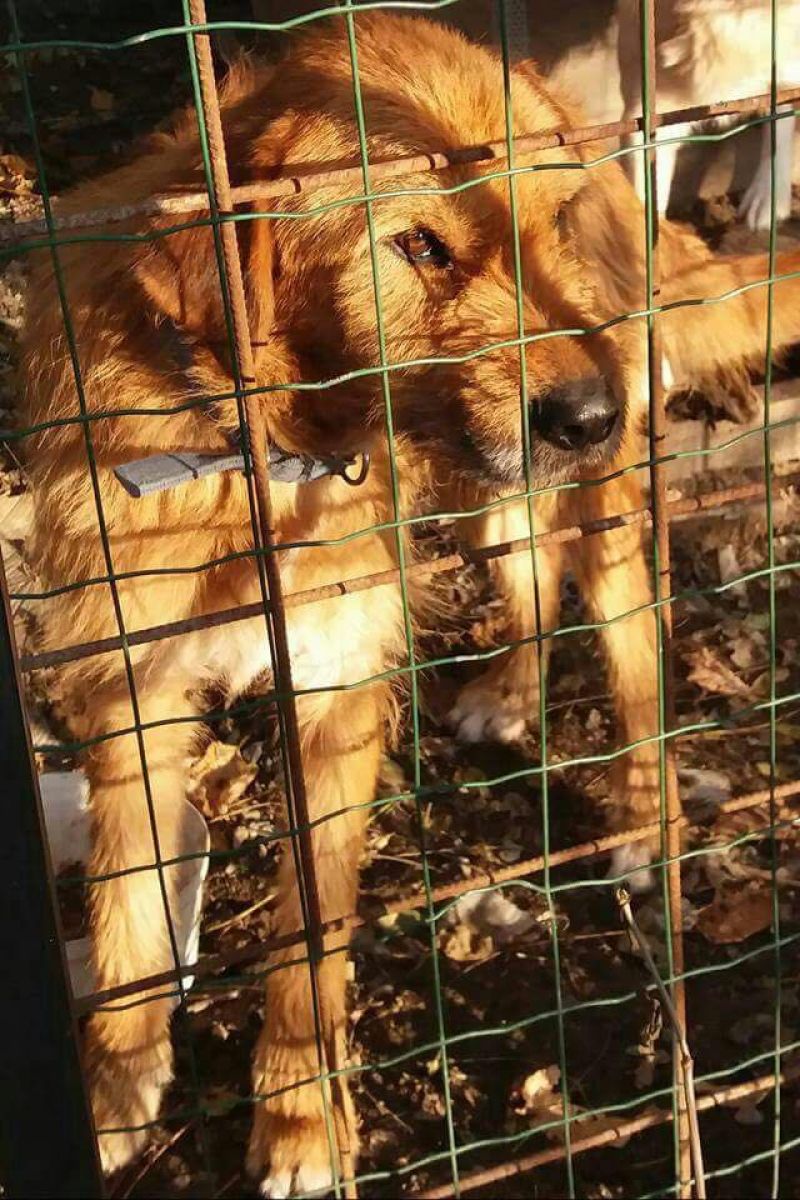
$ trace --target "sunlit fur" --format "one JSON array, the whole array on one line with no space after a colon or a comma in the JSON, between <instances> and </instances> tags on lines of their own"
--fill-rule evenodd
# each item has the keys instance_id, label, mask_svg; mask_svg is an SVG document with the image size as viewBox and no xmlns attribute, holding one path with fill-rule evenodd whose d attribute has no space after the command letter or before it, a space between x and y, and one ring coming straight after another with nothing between
<instances>
[{"instance_id":1,"label":"sunlit fur","mask_svg":"<svg viewBox=\"0 0 800 1200\"><path fill-rule=\"evenodd\" d=\"M772 34L773 8L776 22L775 79L777 88L795 87L800 81L800 2L792 0L728 0L660 0L655 9L657 108L661 113L770 93L773 73ZM641 25L639 0L618 0L618 53L625 119L642 115ZM760 162L741 200L740 214L751 229L769 229L772 216L773 152L771 123L763 124ZM775 123L776 138L774 171L775 213L779 222L791 214L795 117L785 116ZM658 152L658 203L660 211L666 212L680 149L679 139L701 131L703 122L662 127L655 136L667 142ZM626 160L639 195L644 196L643 155L637 153ZM744 114L715 121L715 132L746 120Z\"/></svg>"},{"instance_id":2,"label":"sunlit fur","mask_svg":"<svg viewBox=\"0 0 800 1200\"><path fill-rule=\"evenodd\" d=\"M87 581L50 605L48 641L54 647L115 635L117 622L107 575L84 439L89 429L113 567L117 574L194 567L251 546L246 484L240 475L217 476L142 500L131 500L112 476L113 465L160 451L225 450L236 419L233 401L169 412L200 394L230 394L231 383L212 234L203 227L144 242L71 245L59 251L89 413L108 414L94 422L51 427L26 443L38 511L35 556L49 585ZM340 538L394 517L381 374L308 391L291 387L379 363L371 257L364 205L356 202L310 218L239 223L259 386L283 385L262 395L269 432L284 448L372 452L372 472L357 490L338 480L273 487L276 535L281 542ZM376 191L425 192L379 198L372 205L388 361L470 354L487 343L514 342L518 334L510 198L505 178L447 196L443 190L503 168L491 162L411 178L374 180ZM583 328L646 306L642 209L618 165L601 167L533 171L516 176L525 332ZM458 503L470 508L521 488L519 349L513 344L455 363L403 367L387 374L395 428L401 516ZM408 17L358 14L358 51L371 161L503 139L505 129L500 60L444 28ZM245 61L223 88L224 123L234 183L359 157L344 24L337 20L298 39L275 70ZM389 683L373 682L358 689L320 692L297 701L312 817L349 811L315 826L314 843L326 920L353 912L360 848L392 706ZM250 620L131 649L141 722L184 718L143 733L162 857L178 851L186 758L199 734L204 686L222 681L234 696L269 664L263 620ZM306 966L295 965L268 975L266 1029L255 1056L254 1087L280 1093L256 1105L249 1165L276 1192L328 1178L328 1147L319 1085L288 1088L318 1071ZM599 476L639 460L646 409L644 321L638 318L591 336L560 336L530 343L525 352L531 403L562 382L605 377L624 411L621 430L584 459L536 441L531 465L534 486ZM288 611L295 685L304 689L351 685L407 661L401 594L394 585ZM101 1127L137 1126L154 1119L171 1072L168 1000L96 1013L88 1025L88 1055L96 1120ZM171 958L157 874L146 870L93 886L91 912L98 985L104 989L170 968ZM86 755L95 827L90 872L102 875L154 862L137 739L124 734L96 742ZM591 619L606 621L648 602L651 593L639 532L632 527L543 550L538 556L543 627L557 626L560 575L567 563L579 579ZM674 310L660 322L672 374L679 383L716 375L762 353L767 292L761 287L720 305ZM250 558L205 570L121 579L116 588L127 631L257 600L260 591ZM43 254L33 277L24 347L24 422L50 421L78 414L73 368L49 258ZM63 212L204 186L194 116L188 112L128 166L72 192ZM622 741L656 732L654 619L650 610L602 630ZM456 718L469 736L507 736L536 711L537 652L529 645L504 656L464 694ZM77 730L91 738L132 727L134 717L121 653L113 651L64 668L59 682ZM765 274L765 258L716 261L693 235L662 225L660 302L717 295ZM286 593L393 568L398 558L392 530L280 554ZM642 500L638 473L606 484L542 496L534 503L537 531L638 508ZM621 828L652 816L656 801L654 749L646 745L617 760L613 781L613 821ZM574 117L547 92L531 67L513 73L514 121L519 134L564 127ZM510 639L535 632L528 553L498 561L494 574L506 598ZM320 974L336 1041L343 1044L346 933L334 934ZM414 267L395 249L395 237L422 225L450 247L452 269ZM482 543L526 534L527 510L519 501L471 522L469 536ZM274 925L281 934L301 927L292 855L283 855ZM800 285L792 280L776 287L775 345L789 341L797 327ZM264 202L261 208L296 214L353 194L352 184ZM102 1137L105 1168L119 1168L145 1143L147 1130ZM603 146L517 154L516 166L589 163ZM171 223L163 218L131 221L122 231L155 233ZM273 966L298 956L297 948L274 954Z\"/></svg>"}]
</instances>

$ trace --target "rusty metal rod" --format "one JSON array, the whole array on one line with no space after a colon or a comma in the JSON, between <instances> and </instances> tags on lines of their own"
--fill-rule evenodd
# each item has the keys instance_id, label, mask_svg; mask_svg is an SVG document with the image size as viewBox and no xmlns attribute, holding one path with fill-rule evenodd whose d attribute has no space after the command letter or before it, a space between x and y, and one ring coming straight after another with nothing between
<instances>
[{"instance_id":1,"label":"rusty metal rod","mask_svg":"<svg viewBox=\"0 0 800 1200\"><path fill-rule=\"evenodd\" d=\"M279 561L275 551L276 535L269 479L268 438L262 399L250 394L244 402L258 513L258 532L264 551L263 562L268 587L275 680L279 690L278 705L281 712L289 778L286 790L290 821L296 832L292 837L298 886L302 889L313 1010L321 1069L328 1076L321 1085L326 1096L333 1095L333 1129L339 1176L344 1179L346 1197L355 1197L354 1167L346 1116L346 1099L342 1094L342 1077L337 1073L344 1064L338 1061L337 1021L326 989L319 978L324 952L323 919L304 766ZM210 39L208 33L193 34L214 188L214 205L219 216L233 213L233 202ZM235 224L223 222L220 227L226 282L229 295L236 354L243 387L255 384L255 371L244 284ZM205 0L188 0L192 25L207 24Z\"/></svg>"},{"instance_id":2,"label":"rusty metal rod","mask_svg":"<svg viewBox=\"0 0 800 1200\"><path fill-rule=\"evenodd\" d=\"M201 958L196 964L174 969L76 999L76 1012L81 1015L108 1003L170 985L180 976L193 975L200 978L233 966L242 966L262 959L275 950L302 943L305 936L303 930L268 938L259 944ZM545 864L544 856L538 856L509 865L431 889L433 903L445 903L476 889L511 883L543 871ZM636 828L617 832L550 853L547 859L551 868L597 857L623 845L649 839L660 832L660 822L656 821ZM427 893L418 891L400 899L381 903L379 912L364 917L354 912L343 918L325 922L323 928L325 933L341 932L345 927L351 932L368 924L377 917L409 911L427 906ZM720 813L728 815L757 807L770 801L771 791L767 788L725 801L720 806ZM784 800L800 794L800 780L779 785L775 790L776 799ZM682 816L680 828L693 835L701 832L704 826L691 824ZM792 820L798 816L796 810L785 806L780 809L780 818Z\"/></svg>"},{"instance_id":3,"label":"rusty metal rod","mask_svg":"<svg viewBox=\"0 0 800 1200\"><path fill-rule=\"evenodd\" d=\"M252 603L129 632L125 641L128 646L143 645L200 630L263 616L263 605L259 602ZM463 550L427 561L410 564L406 567L407 579L423 579L470 565L482 564L510 554L530 551L530 538L507 540L487 547ZM758 481L691 497L675 494L667 500L670 519L684 519L735 503L755 503L764 498L765 485ZM399 582L399 569L391 569L288 594L283 597L286 609L297 607ZM536 535L536 547L570 542L628 525L652 524L652 516L649 506L629 512L561 528ZM54 650L25 655L20 660L21 670L28 671L49 668L122 649L122 639L117 635ZM773 489L776 494L783 494L800 481L800 471L783 476L784 483Z\"/></svg>"},{"instance_id":4,"label":"rusty metal rod","mask_svg":"<svg viewBox=\"0 0 800 1200\"><path fill-rule=\"evenodd\" d=\"M682 810L678 784L675 740L667 737L659 747L662 815L665 823L661 845L666 860L666 904L669 917L668 932L673 980L670 990L675 1019L675 1029L687 1029L685 986L683 978L685 967L681 894L681 832ZM649 406L650 500L653 514L655 598L659 602L672 595L666 464L658 459L666 440L666 414L662 373L663 353L660 320L651 312L646 321ZM655 0L639 0L639 17L641 34L644 161L646 180L646 233L648 248L648 283L647 308L651 310L659 304L661 292L656 134L654 120L657 113L656 64L656 21ZM684 1058L678 1038L673 1031L672 1050L673 1084L677 1107L678 1200L690 1200L692 1192L692 1130L688 1108ZM668 735L676 726L673 657L673 609L670 601L653 610L658 632L659 659L659 730Z\"/></svg>"},{"instance_id":5,"label":"rusty metal rod","mask_svg":"<svg viewBox=\"0 0 800 1200\"><path fill-rule=\"evenodd\" d=\"M222 131L207 35L195 35L199 64L208 55L201 74L204 106L210 134L216 117L220 142L211 141L219 215L232 213L234 206L263 197L300 194L316 188L360 181L361 167L355 165L294 175L234 189L230 188L221 137ZM185 196L152 197L137 204L80 212L54 221L56 230L75 229L127 220L137 215L204 211L209 208L209 196L205 193ZM434 154L373 164L373 177L380 178L426 171L436 171L464 163L505 159L505 142L444 154ZM223 222L222 229L227 275L233 305L237 345L244 376L252 378L252 369L246 370L247 359L252 364L246 320L241 272L233 227ZM645 121L637 120L585 127L560 133L535 135L516 139L517 149L526 152L605 139L642 130ZM740 100L678 110L653 118L651 128L734 113L753 112L764 108L772 99L765 95ZM460 1180L460 1191L468 1191L564 1157L566 1149L562 1146L499 1167L477 1172ZM663 1109L659 1114L647 1114L572 1143L572 1152L577 1153L611 1143L619 1138L672 1120L672 1112ZM601 853L613 846L649 837L658 827L658 822L639 830L618 834L550 855L551 865ZM509 543L470 555L456 554L432 563L419 564L419 574L433 574L528 547L528 539L521 539L524 545ZM287 603L310 603L316 600L394 581L395 572L383 572L388 578L367 577L287 597ZM703 1110L778 1085L786 1076L770 1076L718 1091L699 1100L698 1109ZM266 462L257 461L253 453L262 531L269 532L271 519ZM43 221L30 220L0 227L0 240L25 248L21 238L47 231ZM572 527L542 535L542 542L565 541L602 531L598 528ZM517 877L544 865L543 860L530 860L529 864L516 864L513 870L507 869L486 876L486 883L496 882L505 875ZM593 524L609 528L628 523L645 523L651 514L644 510ZM221 624L228 620L244 619L251 614L236 609L224 614L210 614L202 619L205 625ZM481 885L476 879L434 891L436 901ZM122 988L88 998L80 1004L83 1011L122 993L130 994ZM764 802L764 793L756 793L750 797L739 798L727 811L735 811ZM764 485L754 485L759 491L748 488L728 490L743 493L734 498L741 500L757 499L764 494ZM193 23L205 22L203 0L190 0ZM778 96L778 103L796 102L800 93L793 89L783 89ZM452 1186L419 1193L421 1198L453 1195ZM151 630L132 635L131 642L158 640L157 631ZM686 509L687 514L711 506L709 497L701 497ZM674 832L688 823L679 810L670 818ZM800 784L788 784L776 789L776 795L798 793ZM47 665L43 656L29 656L25 668ZM656 517L656 537L662 539L666 530L666 519L661 525ZM263 425L263 414L256 410L251 426ZM118 644L106 646L100 652L121 648L121 639L105 639ZM253 437L261 452L265 444L264 437ZM319 916L317 936L322 937L324 924ZM273 622L275 618L275 592L271 587ZM411 898L396 905L405 908L414 905ZM159 636L179 632L178 628L158 627L169 630ZM93 651L88 643L82 647L72 649ZM265 953L266 946L257 948L259 957ZM267 553L266 563L274 562L274 556ZM167 972L170 980L182 972ZM229 228L233 234L232 239L223 237ZM289 944L290 935L286 935L280 943ZM362 919L354 918L351 924L362 924ZM340 927L348 922L330 922ZM75 652L72 659L86 656ZM305 937L302 933L295 936L298 941ZM263 607L253 606L261 614ZM643 0L651 6L654 0ZM395 909L394 902L386 911Z\"/></svg>"},{"instance_id":6,"label":"rusty metal rod","mask_svg":"<svg viewBox=\"0 0 800 1200\"><path fill-rule=\"evenodd\" d=\"M565 1158L567 1151L563 1144L527 1155L516 1160L473 1172L459 1178L457 1193L452 1183L439 1186L410 1194L417 1200L446 1200L450 1197L473 1191L528 1172L536 1168L558 1162ZM571 1142L570 1151L572 1155L612 1145L641 1132L671 1122L673 1118L672 1109L660 1109L656 1111L647 1111L638 1116ZM697 1100L697 1109L701 1112L742 1100L758 1092L772 1090L796 1078L798 1072L787 1069L778 1075L770 1074L742 1083L728 1086L700 1096ZM589 1113L586 1118L589 1124L592 1118ZM574 1124L580 1126L580 1119Z\"/></svg>"},{"instance_id":7,"label":"rusty metal rod","mask_svg":"<svg viewBox=\"0 0 800 1200\"><path fill-rule=\"evenodd\" d=\"M322 164L316 169L292 165L281 168L276 177L231 188L232 208L262 200L305 194L328 187L341 187L350 183L361 189L363 179L360 161L353 160L343 164ZM203 191L181 194L172 193L152 196L132 203L84 210L59 216L56 202L52 224L57 232L82 229L128 221L136 217L170 215L178 217L209 211L209 198ZM460 165L507 160L507 146L505 140L475 146L369 162L372 179L399 178L410 174L433 173ZM645 118L632 119L586 126L573 129L518 136L515 140L516 151L523 154L567 146L574 146L642 132ZM771 110L772 95L764 93L754 96L673 110L653 117L651 124L653 128L740 114L768 116ZM25 250L26 238L48 233L46 222L38 218L0 224L0 241ZM796 104L800 101L800 88L779 89L777 105Z\"/></svg>"}]
</instances>

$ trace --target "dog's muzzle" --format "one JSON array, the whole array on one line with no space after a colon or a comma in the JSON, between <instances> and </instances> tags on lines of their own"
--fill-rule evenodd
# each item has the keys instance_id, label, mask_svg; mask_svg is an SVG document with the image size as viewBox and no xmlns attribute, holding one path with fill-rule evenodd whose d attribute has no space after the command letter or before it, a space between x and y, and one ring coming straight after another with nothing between
<instances>
[{"instance_id":1,"label":"dog's muzzle","mask_svg":"<svg viewBox=\"0 0 800 1200\"><path fill-rule=\"evenodd\" d=\"M533 439L538 437L567 452L577 454L601 447L608 442L618 425L620 416L620 406L606 381L601 378L592 378L562 384L543 394L531 397L529 408L529 420Z\"/></svg>"}]
</instances>

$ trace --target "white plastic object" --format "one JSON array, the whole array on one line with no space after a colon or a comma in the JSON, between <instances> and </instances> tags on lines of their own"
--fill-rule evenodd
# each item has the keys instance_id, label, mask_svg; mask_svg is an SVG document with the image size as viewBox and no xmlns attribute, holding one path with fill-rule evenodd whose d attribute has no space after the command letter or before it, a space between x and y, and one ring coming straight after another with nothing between
<instances>
[{"instance_id":1,"label":"white plastic object","mask_svg":"<svg viewBox=\"0 0 800 1200\"><path fill-rule=\"evenodd\" d=\"M90 847L89 783L82 771L42 773L39 780L45 822L53 872L57 873L72 864L88 862ZM168 869L180 872L177 899L172 915L181 965L192 966L198 958L203 886L209 863L210 838L205 818L188 801L184 801L186 808L184 820L181 824L186 839L180 853L200 855ZM95 989L90 938L68 940L65 947L73 993L76 998L91 994ZM183 976L184 988L188 990L194 982L194 976Z\"/></svg>"}]
</instances>

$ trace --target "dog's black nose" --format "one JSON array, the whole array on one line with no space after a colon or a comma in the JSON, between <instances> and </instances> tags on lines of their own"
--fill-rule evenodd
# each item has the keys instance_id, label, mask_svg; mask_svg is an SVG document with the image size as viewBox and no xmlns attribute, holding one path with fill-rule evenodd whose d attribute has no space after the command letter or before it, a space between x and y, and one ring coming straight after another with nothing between
<instances>
[{"instance_id":1,"label":"dog's black nose","mask_svg":"<svg viewBox=\"0 0 800 1200\"><path fill-rule=\"evenodd\" d=\"M614 430L619 416L619 406L604 379L593 378L563 384L542 395L531 398L530 419L532 430L551 443L565 450L575 452L605 442Z\"/></svg>"}]
</instances>

